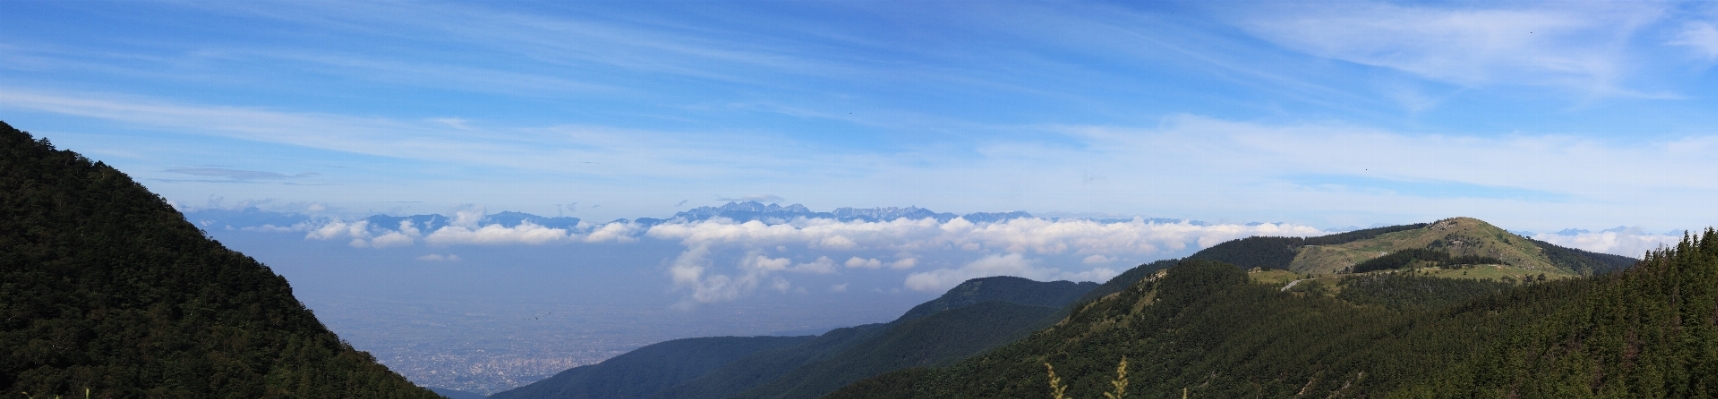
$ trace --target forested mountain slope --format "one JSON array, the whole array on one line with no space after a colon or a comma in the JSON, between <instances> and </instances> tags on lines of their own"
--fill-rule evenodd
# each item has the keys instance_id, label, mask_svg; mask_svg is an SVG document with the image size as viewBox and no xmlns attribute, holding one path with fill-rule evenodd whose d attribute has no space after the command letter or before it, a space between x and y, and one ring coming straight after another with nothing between
<instances>
[{"instance_id":1,"label":"forested mountain slope","mask_svg":"<svg viewBox=\"0 0 1718 399\"><path fill-rule=\"evenodd\" d=\"M324 327L292 294L287 282L265 266L210 239L162 199L113 168L52 146L0 121L0 384L8 395L52 396L82 394L87 387L91 397L257 398L439 398L376 363L367 353L356 351Z\"/></svg>"},{"instance_id":2,"label":"forested mountain slope","mask_svg":"<svg viewBox=\"0 0 1718 399\"><path fill-rule=\"evenodd\" d=\"M667 388L649 398L726 398L749 390L772 381L803 366L832 356L865 341L890 327L890 323L876 323L832 330L803 344L760 352L728 364L712 372L682 384Z\"/></svg>"},{"instance_id":3,"label":"forested mountain slope","mask_svg":"<svg viewBox=\"0 0 1718 399\"><path fill-rule=\"evenodd\" d=\"M1709 229L1699 236L1687 237L1677 246L1649 253L1646 259L1624 273L1600 277L1579 293L1572 306L1565 306L1447 371L1436 374L1431 383L1413 388L1413 396L1584 397L1680 398L1718 396L1718 231Z\"/></svg>"},{"instance_id":4,"label":"forested mountain slope","mask_svg":"<svg viewBox=\"0 0 1718 399\"><path fill-rule=\"evenodd\" d=\"M769 382L732 397L737 398L773 398L782 399L819 397L858 380L905 368L944 365L1024 337L1031 332L1047 326L1059 312L1059 307L1036 306L993 300L947 310L925 317L895 323L888 329L827 358L806 364Z\"/></svg>"},{"instance_id":5,"label":"forested mountain slope","mask_svg":"<svg viewBox=\"0 0 1718 399\"><path fill-rule=\"evenodd\" d=\"M1278 285L1251 282L1247 274L1231 264L1197 260L1183 261L1158 277L1140 281L1121 292L1084 305L1055 327L945 368L912 368L864 380L831 394L830 398L1044 398L1052 396L1046 365L1053 365L1069 397L1097 397L1114 389L1117 363L1128 358L1127 397L1350 397L1709 397L1718 392L1718 259L1718 234L1710 230L1622 272L1599 276L1517 284L1427 277L1409 272L1383 272L1360 276L1390 289L1347 289L1335 294L1281 289ZM1402 299L1387 295L1426 284L1452 284L1439 290L1473 297L1436 306L1379 306Z\"/></svg>"},{"instance_id":6,"label":"forested mountain slope","mask_svg":"<svg viewBox=\"0 0 1718 399\"><path fill-rule=\"evenodd\" d=\"M950 290L938 298L914 307L899 317L896 321L905 321L920 318L946 310L969 306L988 301L1000 301L1030 306L1061 307L1078 299L1087 292L1098 286L1098 283L1086 282L1077 283L1068 281L1040 282L1018 277L1006 276L997 276L969 280Z\"/></svg>"}]
</instances>

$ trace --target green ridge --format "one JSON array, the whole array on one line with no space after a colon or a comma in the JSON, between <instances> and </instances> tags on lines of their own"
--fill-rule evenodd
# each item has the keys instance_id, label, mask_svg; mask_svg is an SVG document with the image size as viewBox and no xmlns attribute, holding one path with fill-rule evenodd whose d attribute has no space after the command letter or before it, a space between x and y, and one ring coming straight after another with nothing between
<instances>
[{"instance_id":1,"label":"green ridge","mask_svg":"<svg viewBox=\"0 0 1718 399\"><path fill-rule=\"evenodd\" d=\"M1116 364L1124 355L1129 361L1129 397L1298 397L1711 397L1718 389L1718 236L1709 229L1702 238L1690 238L1675 248L1653 254L1632 269L1605 275L1526 283L1437 278L1414 272L1377 273L1340 277L1341 292L1327 292L1328 288L1284 289L1281 284L1260 284L1233 264L1187 260L1095 302L1083 304L1061 323L1026 338L947 367L907 369L857 382L826 397L833 398L1045 398L1051 395L1044 364L1053 364L1070 397L1097 397L1110 390Z\"/></svg>"},{"instance_id":2,"label":"green ridge","mask_svg":"<svg viewBox=\"0 0 1718 399\"><path fill-rule=\"evenodd\" d=\"M1047 326L1050 317L1059 313L1057 308L1027 305L1000 301L987 301L904 322L827 359L803 366L766 384L757 387L731 398L771 398L778 399L819 397L858 380L905 368L944 365L1021 338L1035 330Z\"/></svg>"},{"instance_id":3,"label":"green ridge","mask_svg":"<svg viewBox=\"0 0 1718 399\"><path fill-rule=\"evenodd\" d=\"M368 353L357 351L329 331L292 295L288 282L263 265L208 238L166 202L112 167L52 146L0 121L0 295L0 385L10 397L79 396L88 388L92 398L166 397L185 398L440 398L381 366Z\"/></svg>"}]
</instances>

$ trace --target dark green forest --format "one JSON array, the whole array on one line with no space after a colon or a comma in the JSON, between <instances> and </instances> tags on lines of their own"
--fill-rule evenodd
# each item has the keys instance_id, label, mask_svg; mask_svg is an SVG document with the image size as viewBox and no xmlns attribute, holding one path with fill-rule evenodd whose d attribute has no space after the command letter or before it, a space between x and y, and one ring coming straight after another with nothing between
<instances>
[{"instance_id":1,"label":"dark green forest","mask_svg":"<svg viewBox=\"0 0 1718 399\"><path fill-rule=\"evenodd\" d=\"M1286 270L1296 257L1298 248L1309 245L1336 245L1373 238L1388 233L1425 228L1427 223L1416 224L1392 226L1365 229L1317 237L1283 237L1257 236L1228 241L1198 252L1187 258L1228 263L1246 268L1258 267L1264 269Z\"/></svg>"},{"instance_id":2,"label":"dark green forest","mask_svg":"<svg viewBox=\"0 0 1718 399\"><path fill-rule=\"evenodd\" d=\"M1394 309L1432 309L1453 306L1473 299L1514 289L1517 284L1499 281L1442 278L1401 273L1388 273L1355 276L1343 279L1338 285L1340 289L1334 297L1357 305L1374 305Z\"/></svg>"},{"instance_id":3,"label":"dark green forest","mask_svg":"<svg viewBox=\"0 0 1718 399\"><path fill-rule=\"evenodd\" d=\"M372 356L354 349L323 326L294 296L286 280L255 260L211 240L170 205L118 170L70 151L60 150L0 121L0 295L0 385L13 397L82 396L87 388L92 398L439 398L378 364Z\"/></svg>"},{"instance_id":4,"label":"dark green forest","mask_svg":"<svg viewBox=\"0 0 1718 399\"><path fill-rule=\"evenodd\" d=\"M1446 251L1414 248L1397 251L1354 265L1352 272L1359 273L1406 268L1418 262L1424 266L1441 267L1448 266L1496 264L1507 264L1507 262L1494 257L1474 255L1452 256Z\"/></svg>"},{"instance_id":5,"label":"dark green forest","mask_svg":"<svg viewBox=\"0 0 1718 399\"><path fill-rule=\"evenodd\" d=\"M948 367L908 369L861 381L828 396L832 398L1046 398L1052 395L1045 364L1053 365L1071 397L1097 397L1110 390L1118 361L1128 358L1128 397L1271 397L1711 397L1718 392L1718 232L1708 231L1650 255L1631 269L1607 275L1528 284L1446 280L1407 274L1369 276L1349 282L1336 296L1280 290L1273 286L1251 283L1243 271L1231 264L1199 260L1182 261L1161 278L1139 281L1117 295L1086 304L1055 327Z\"/></svg>"},{"instance_id":6,"label":"dark green forest","mask_svg":"<svg viewBox=\"0 0 1718 399\"><path fill-rule=\"evenodd\" d=\"M1598 254L1571 248L1562 247L1542 241L1524 238L1529 242L1541 248L1553 264L1562 265L1583 275L1603 274L1629 267L1635 263L1635 259L1609 254Z\"/></svg>"},{"instance_id":7,"label":"dark green forest","mask_svg":"<svg viewBox=\"0 0 1718 399\"><path fill-rule=\"evenodd\" d=\"M1404 391L1410 397L1484 396L1652 398L1718 397L1718 231L1709 228L1702 235L1685 237L1677 246L1654 251L1627 272L1594 278L1584 284L1573 303L1548 314L1450 370L1436 374L1429 382Z\"/></svg>"}]
</instances>

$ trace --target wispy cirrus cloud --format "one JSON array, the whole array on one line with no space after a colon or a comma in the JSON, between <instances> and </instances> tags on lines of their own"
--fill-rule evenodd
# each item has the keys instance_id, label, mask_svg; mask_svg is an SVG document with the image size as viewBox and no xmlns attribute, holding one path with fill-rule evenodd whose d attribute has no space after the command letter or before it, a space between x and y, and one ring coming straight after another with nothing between
<instances>
[{"instance_id":1,"label":"wispy cirrus cloud","mask_svg":"<svg viewBox=\"0 0 1718 399\"><path fill-rule=\"evenodd\" d=\"M1077 176L1088 171L1157 171L1126 179L1137 188L1114 188L1114 182L1100 185L1168 209L1232 209L1242 213L1243 202L1270 203L1282 209L1326 208L1320 198L1338 201L1345 210L1355 212L1389 209L1421 209L1427 212L1408 220L1429 220L1486 209L1483 218L1502 225L1536 229L1564 226L1595 216L1668 227L1681 225L1680 219L1638 206L1614 206L1610 204L1650 202L1677 209L1696 209L1698 193L1718 192L1718 183L1687 177L1718 173L1718 161L1702 154L1718 149L1718 136L1708 134L1654 139L1619 140L1557 134L1495 136L1403 133L1348 124L1271 125L1183 115L1169 118L1158 128L1067 127L1065 132L1080 138L1088 148L1064 149L1030 146L993 148L997 166L1016 179L1050 184L1050 176ZM1189 193L1205 199L1199 204L1181 203L1178 196L1152 196L1153 192ZM1004 166L1004 159L1041 168ZM1062 183L1071 192L1088 188Z\"/></svg>"},{"instance_id":2,"label":"wispy cirrus cloud","mask_svg":"<svg viewBox=\"0 0 1718 399\"><path fill-rule=\"evenodd\" d=\"M1684 24L1682 29L1669 44L1686 47L1697 56L1701 57L1708 61L1718 61L1718 23L1706 21L1692 21Z\"/></svg>"},{"instance_id":3,"label":"wispy cirrus cloud","mask_svg":"<svg viewBox=\"0 0 1718 399\"><path fill-rule=\"evenodd\" d=\"M579 216L621 217L671 212L672 199L653 206L647 196L706 199L711 193L758 194L727 199L789 198L819 207L909 203L945 209L1018 209L1284 220L1335 226L1378 223L1377 214L1399 221L1445 217L1478 208L1544 221L1537 225L1639 223L1668 228L1672 218L1653 209L1677 209L1718 188L1665 171L1711 172L1715 136L1696 127L1637 139L1574 131L1565 134L1435 129L1422 133L1352 122L1248 117L1221 106L1213 113L1118 106L1176 94L1146 90L1129 75L1180 77L1160 64L1211 72L1250 88L1224 102L1272 92L1271 99L1325 104L1344 115L1371 96L1302 54L1383 68L1449 85L1558 87L1609 93L1647 92L1629 83L1640 70L1629 61L1643 43L1703 52L1707 21L1665 15L1656 4L1455 6L1355 3L1339 7L1267 3L1260 12L1208 10L1208 15L1292 51L1279 51L1145 6L1004 4L990 10L938 7L938 19L889 5L849 4L837 8L933 31L873 32L867 24L823 25L789 17L766 26L770 36L731 21L623 12L599 19L587 13L534 13L504 6L355 4L338 7L274 4L186 4L190 10L349 33L368 45L400 45L401 52L366 52L289 33L257 48L207 42L193 51L158 42L113 49L91 44L25 55L79 60L125 56L195 77L212 71L243 75L244 65L279 64L280 68L403 89L497 87L525 98L551 92L574 97L632 80L677 86L701 78L740 86L702 85L714 97L669 101L647 96L620 108L509 124L501 117L320 108L10 86L0 87L0 105L10 110L102 121L134 129L362 155L380 173L402 158L479 176L449 183L444 176L378 177L362 183L397 182L420 198L447 192L472 197L449 201L501 203L518 210L567 202L571 190L537 190L536 184L601 194ZM901 83L869 86L926 87L953 97L1023 99L1030 109L1049 103L1110 110L1037 119L939 109L942 100L910 105L877 103L879 98L918 98L915 92L856 91L846 81ZM358 196L347 186L278 192L285 199L303 201ZM1392 92L1416 110L1430 110L1449 96L1417 92L1418 82ZM443 48L473 49L502 61L451 56ZM262 175L227 174L228 181L298 182ZM711 5L700 12L748 18L742 9ZM805 77L783 88L757 75ZM995 38L1018 46L966 45L971 38ZM818 9L768 9L788 17L817 14ZM1126 101L1102 93L1110 87L1131 87ZM738 86L762 90L757 98L733 98ZM817 101L796 101L806 87L816 87ZM752 120L788 118L780 124L749 125ZM736 112L763 118L711 119ZM1550 219L1555 215L1578 215L1591 221ZM1071 78L1102 75L1102 84ZM1625 40L1651 32L1665 33L1645 40ZM792 134L851 130L855 134ZM517 182L487 183L518 175ZM533 114L563 115L559 108Z\"/></svg>"},{"instance_id":4,"label":"wispy cirrus cloud","mask_svg":"<svg viewBox=\"0 0 1718 399\"><path fill-rule=\"evenodd\" d=\"M808 204L913 203L945 209L1025 209L1122 210L1139 213L1214 215L1269 221L1271 209L1316 214L1394 214L1403 222L1467 214L1524 230L1623 221L1662 227L1680 226L1669 213L1640 210L1685 208L1718 188L1710 179L1690 179L1685 176L1718 173L1718 161L1704 155L1718 150L1718 136L1707 134L1623 140L1556 134L1465 135L1413 134L1344 123L1264 124L1185 114L1166 117L1153 127L1058 125L1024 127L1052 140L994 140L967 150L947 151L940 147L899 151L815 155L790 142L757 147L731 137L582 127L489 127L466 121L459 128L442 122L286 112L262 108L188 105L136 97L52 93L27 90L0 90L0 106L115 121L150 128L375 156L521 173L550 173L579 178L579 183L618 192L638 189L627 182L656 181L652 192L681 197L704 196L713 189L793 197ZM661 210L603 207L619 216L669 211L672 202L661 202ZM1321 222L1334 226L1379 223L1347 216ZM324 192L294 202L341 196ZM1496 215L1474 215L1479 208L1498 210ZM1018 187L1032 187L1031 195L1021 197ZM543 203L562 203L562 198L538 198Z\"/></svg>"},{"instance_id":5,"label":"wispy cirrus cloud","mask_svg":"<svg viewBox=\"0 0 1718 399\"><path fill-rule=\"evenodd\" d=\"M548 14L515 8L450 3L407 6L383 3L327 5L289 4L208 4L192 6L206 12L267 20L406 43L429 42L442 46L472 48L529 62L522 69L535 71L521 76L509 70L486 68L474 69L482 79L521 89L541 91L499 79L510 75L530 81L569 83L562 74L551 71L580 70L672 75L729 82L768 83L752 71L761 69L779 73L822 75L853 73L853 67L804 48L805 40L791 36L753 37L742 42L729 37L745 29L707 26L697 27L667 22L648 15L611 14L607 17L591 17L575 13ZM292 55L322 64L355 66L359 71L402 72L406 76L432 77L445 72L422 69L422 64L391 62L383 58L325 58L319 54ZM413 54L459 69L474 60L433 54ZM587 81L572 83L576 87L617 87L612 85ZM723 13L723 7L702 7L710 12ZM391 80L385 74L372 77ZM456 81L472 79L454 76Z\"/></svg>"},{"instance_id":6,"label":"wispy cirrus cloud","mask_svg":"<svg viewBox=\"0 0 1718 399\"><path fill-rule=\"evenodd\" d=\"M1310 3L1276 3L1241 14L1236 23L1245 30L1280 45L1317 56L1392 69L1433 80L1467 86L1515 85L1524 84L1562 88L1595 95L1664 96L1668 94L1643 92L1628 86L1628 80L1637 67L1628 42L1640 29L1663 18L1667 11L1662 3L1547 3L1532 5L1498 3L1490 7L1466 7L1359 2L1337 7L1317 7Z\"/></svg>"},{"instance_id":7,"label":"wispy cirrus cloud","mask_svg":"<svg viewBox=\"0 0 1718 399\"><path fill-rule=\"evenodd\" d=\"M225 178L233 180L280 180L297 179L318 176L317 172L304 172L290 175L273 172L207 167L188 167L186 168L176 168L168 169L167 172L196 176Z\"/></svg>"},{"instance_id":8,"label":"wispy cirrus cloud","mask_svg":"<svg viewBox=\"0 0 1718 399\"><path fill-rule=\"evenodd\" d=\"M215 106L180 103L157 98L93 93L76 93L0 87L0 107L93 118L148 128L373 156L431 161L455 161L470 165L577 174L611 174L620 169L627 174L649 174L665 178L694 178L724 172L709 164L739 165L726 155L757 150L752 146L736 145L734 141L691 134L584 126L504 127L476 127L464 119L459 125L448 125L445 118L414 120L284 111L261 107ZM172 172L189 174L262 177L266 175L223 172L210 168L180 168ZM784 151L769 158L788 163L807 162Z\"/></svg>"}]
</instances>

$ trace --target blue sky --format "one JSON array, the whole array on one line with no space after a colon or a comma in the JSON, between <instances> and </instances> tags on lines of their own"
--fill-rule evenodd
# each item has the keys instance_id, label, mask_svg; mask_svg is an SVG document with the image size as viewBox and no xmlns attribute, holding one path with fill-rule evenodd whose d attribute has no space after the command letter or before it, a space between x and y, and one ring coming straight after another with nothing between
<instances>
[{"instance_id":1,"label":"blue sky","mask_svg":"<svg viewBox=\"0 0 1718 399\"><path fill-rule=\"evenodd\" d=\"M512 2L9 2L0 3L0 120L120 168L171 200L188 205L258 203L277 209L349 214L442 212L463 205L601 220L654 216L738 198L776 198L816 209L914 205L947 212L1026 210L1292 223L1333 228L1475 216L1516 231L1639 226L1654 232L1718 225L1718 99L1718 7L1711 3L1587 2L1514 3L1236 2L581 2L573 4Z\"/></svg>"},{"instance_id":2,"label":"blue sky","mask_svg":"<svg viewBox=\"0 0 1718 399\"><path fill-rule=\"evenodd\" d=\"M567 361L539 348L612 351L679 336L752 334L883 321L967 278L998 275L1103 281L1137 263L1188 254L1224 240L1253 235L1316 235L1347 228L1472 216L1561 245L1634 256L1678 237L1667 232L1718 224L1718 2L1021 2L1017 1L567 2L56 1L0 0L0 120L117 167L187 211L210 235L269 264L341 334L423 383L399 357L438 355L469 345L421 345L410 336L487 345L485 354ZM743 222L603 223L618 218L657 217L745 198L805 205L814 211L911 205L951 213L1025 211L1038 215L1137 216L1198 219L1210 225L1025 218L995 224L937 220ZM554 329L532 322L469 319L469 313L512 314L525 302L558 315L610 311L610 325L571 317ZM478 222L499 210L574 216L592 223L569 229ZM290 214L291 226L225 225L201 217L248 205ZM437 213L461 221L447 227L370 225L362 217ZM467 311L427 315L400 311L451 299ZM541 334L577 329L630 338L623 343ZM400 313L432 322L407 326ZM492 346L529 341L530 350Z\"/></svg>"}]
</instances>

